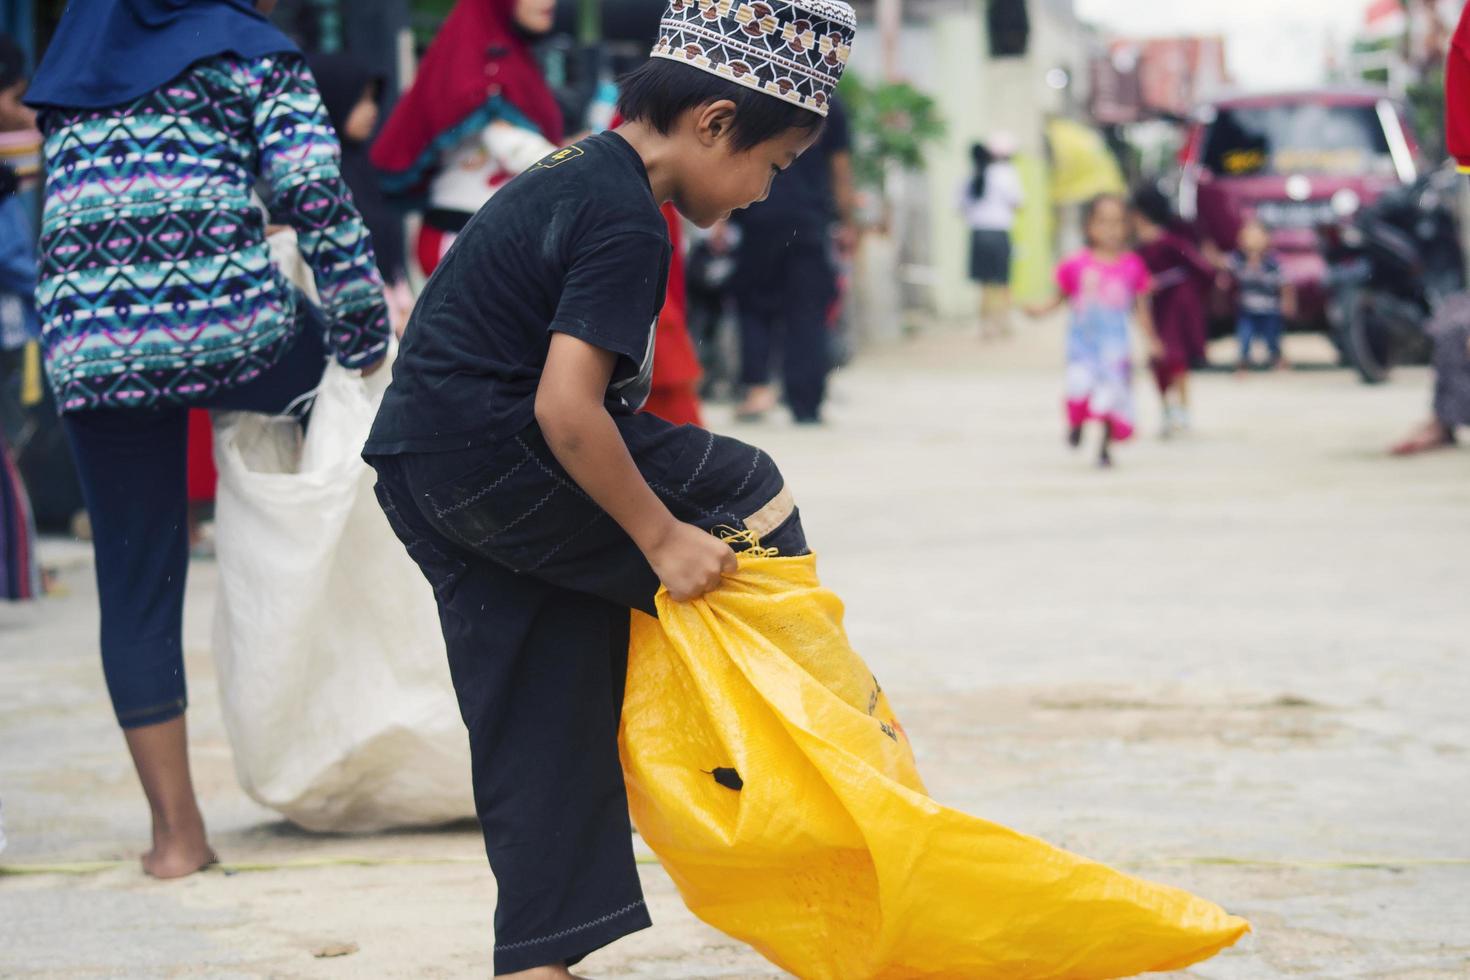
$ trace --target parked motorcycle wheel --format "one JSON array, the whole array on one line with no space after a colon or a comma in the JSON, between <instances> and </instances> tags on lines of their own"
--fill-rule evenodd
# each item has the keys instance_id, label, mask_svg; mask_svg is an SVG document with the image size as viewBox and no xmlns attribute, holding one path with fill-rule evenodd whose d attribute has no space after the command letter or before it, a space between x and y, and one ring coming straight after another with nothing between
<instances>
[{"instance_id":1,"label":"parked motorcycle wheel","mask_svg":"<svg viewBox=\"0 0 1470 980\"><path fill-rule=\"evenodd\" d=\"M1380 384L1387 380L1399 358L1398 339L1393 325L1376 313L1370 300L1360 294L1344 313L1342 336L1344 353L1365 384Z\"/></svg>"}]
</instances>

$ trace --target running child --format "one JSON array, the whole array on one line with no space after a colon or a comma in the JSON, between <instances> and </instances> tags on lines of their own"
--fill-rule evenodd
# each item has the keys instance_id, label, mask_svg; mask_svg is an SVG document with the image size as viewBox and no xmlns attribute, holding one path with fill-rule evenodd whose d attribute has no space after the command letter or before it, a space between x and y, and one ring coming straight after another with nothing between
<instances>
[{"instance_id":1,"label":"running child","mask_svg":"<svg viewBox=\"0 0 1470 980\"><path fill-rule=\"evenodd\" d=\"M737 565L729 534L748 531L784 556L807 553L800 518L779 470L762 450L636 411L649 392L655 321L665 294L671 247L660 205L668 201L703 228L766 196L773 181L816 141L855 34L852 9L833 0L769 0L756 6L673 2L663 18L652 60L624 81L619 106L624 125L553 153L505 186L465 226L420 295L363 456L378 470L378 501L436 593L454 683L470 740L476 805L497 886L494 968L500 976L561 977L586 954L650 923L635 864L617 738L632 608L652 614L660 583L677 602L711 592Z\"/></svg>"},{"instance_id":2,"label":"running child","mask_svg":"<svg viewBox=\"0 0 1470 980\"><path fill-rule=\"evenodd\" d=\"M1129 439L1136 428L1132 392L1132 341L1130 331L1130 315L1136 320L1151 358L1160 358L1164 351L1153 326L1149 301L1149 276L1143 261L1129 249L1127 204L1119 195L1105 194L1091 200L1084 210L1085 249L1063 261L1055 271L1059 296L1049 303L1031 307L1028 311L1033 316L1044 315L1068 303L1072 312L1067 342L1066 401L1069 445L1081 446L1086 422L1098 421L1101 432L1098 466L1112 466L1112 444Z\"/></svg>"}]
</instances>

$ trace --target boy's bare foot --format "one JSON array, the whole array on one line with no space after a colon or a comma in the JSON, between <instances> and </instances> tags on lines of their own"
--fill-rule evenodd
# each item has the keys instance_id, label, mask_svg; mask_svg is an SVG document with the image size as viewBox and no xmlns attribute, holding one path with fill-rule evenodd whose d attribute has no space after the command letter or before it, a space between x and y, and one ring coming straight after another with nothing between
<instances>
[{"instance_id":1,"label":"boy's bare foot","mask_svg":"<svg viewBox=\"0 0 1470 980\"><path fill-rule=\"evenodd\" d=\"M177 832L155 828L153 848L141 857L142 868L146 874L159 879L172 879L187 876L218 862L218 858L208 844L201 818L196 826Z\"/></svg>"},{"instance_id":2,"label":"boy's bare foot","mask_svg":"<svg viewBox=\"0 0 1470 980\"><path fill-rule=\"evenodd\" d=\"M498 975L498 980L551 980L584 980L586 979L571 973L565 965L558 964L535 968L510 974Z\"/></svg>"}]
</instances>

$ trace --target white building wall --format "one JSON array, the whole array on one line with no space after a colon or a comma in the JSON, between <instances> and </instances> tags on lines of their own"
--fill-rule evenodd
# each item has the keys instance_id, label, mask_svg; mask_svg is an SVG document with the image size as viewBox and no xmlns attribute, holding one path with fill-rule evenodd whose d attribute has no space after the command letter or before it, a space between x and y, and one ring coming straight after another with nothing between
<instances>
[{"instance_id":1,"label":"white building wall","mask_svg":"<svg viewBox=\"0 0 1470 980\"><path fill-rule=\"evenodd\" d=\"M984 0L968 0L936 6L927 26L931 45L927 68L933 80L925 89L935 95L949 127L946 139L931 152L928 171L929 252L933 268L932 307L943 317L967 317L975 314L977 294L967 279L968 236L955 208L957 190L969 173L970 145L1001 129L1015 135L1023 154L1039 157L1044 153L1044 130L1047 119L1087 103L1089 35L1072 13L1071 0L1030 0L1031 30L1027 54L1018 58L990 59ZM1069 73L1070 86L1063 91L1048 84L1048 71L1059 68Z\"/></svg>"},{"instance_id":2,"label":"white building wall","mask_svg":"<svg viewBox=\"0 0 1470 980\"><path fill-rule=\"evenodd\" d=\"M893 191L901 233L906 236L904 277L911 297L945 318L974 316L977 296L968 279L968 235L956 209L956 193L969 174L971 145L1002 129L1015 135L1024 154L1040 157L1044 152L1045 120L1087 103L1089 35L1072 13L1072 0L1029 0L1031 32L1027 56L991 61L985 15L986 0L909 0L898 49L902 77L934 98L948 129L944 138L929 149L926 173L905 178ZM881 79L881 47L874 22L867 18L859 26L859 42L854 48L851 69L869 80ZM1071 87L1064 92L1048 86L1047 72L1058 67L1069 72Z\"/></svg>"}]
</instances>

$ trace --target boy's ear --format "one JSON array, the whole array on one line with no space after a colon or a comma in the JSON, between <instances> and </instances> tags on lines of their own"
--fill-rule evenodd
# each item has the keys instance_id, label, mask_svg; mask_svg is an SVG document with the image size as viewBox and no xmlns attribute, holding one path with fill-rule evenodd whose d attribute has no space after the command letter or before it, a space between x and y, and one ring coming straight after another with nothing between
<instances>
[{"instance_id":1,"label":"boy's ear","mask_svg":"<svg viewBox=\"0 0 1470 980\"><path fill-rule=\"evenodd\" d=\"M721 99L697 108L694 123L695 136L703 146L711 147L728 136L735 117L736 105L732 100Z\"/></svg>"}]
</instances>

